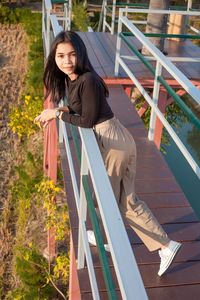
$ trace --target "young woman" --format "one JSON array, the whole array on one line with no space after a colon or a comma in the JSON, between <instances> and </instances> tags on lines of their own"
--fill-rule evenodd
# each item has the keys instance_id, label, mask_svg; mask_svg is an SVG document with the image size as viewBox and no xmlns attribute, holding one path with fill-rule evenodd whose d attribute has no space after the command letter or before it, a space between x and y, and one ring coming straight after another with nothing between
<instances>
[{"instance_id":1,"label":"young woman","mask_svg":"<svg viewBox=\"0 0 200 300\"><path fill-rule=\"evenodd\" d=\"M138 235L150 251L159 250L161 261L160 268L157 275L161 276L170 265L181 245L180 243L170 240L166 233L162 228L146 204L137 197L135 193L136 151L135 143L132 136L124 126L115 118L107 100L109 94L108 89L103 81L94 70L89 60L85 46L79 35L74 32L60 32L54 41L46 64L44 75L44 83L46 90L46 97L48 97L57 105L61 99L67 96L69 106L64 108L46 109L34 120L46 126L50 120L57 118L77 126L88 128L93 128L116 199L123 217ZM88 231L89 242L96 244L96 242L93 231Z\"/></svg>"}]
</instances>

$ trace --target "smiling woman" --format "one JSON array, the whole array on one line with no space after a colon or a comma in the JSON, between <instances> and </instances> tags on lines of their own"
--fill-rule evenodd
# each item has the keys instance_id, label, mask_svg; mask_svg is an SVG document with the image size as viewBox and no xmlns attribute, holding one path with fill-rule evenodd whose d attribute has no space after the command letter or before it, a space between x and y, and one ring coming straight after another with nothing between
<instances>
[{"instance_id":1,"label":"smiling woman","mask_svg":"<svg viewBox=\"0 0 200 300\"><path fill-rule=\"evenodd\" d=\"M136 161L136 146L133 137L129 132L115 117L108 103L107 98L109 95L108 89L101 77L96 73L91 64L88 57L85 45L79 35L74 32L68 31L66 32L62 31L55 39L50 52L45 69L44 76L44 82L46 89L46 97L49 97L56 104L67 95L68 105L61 114L55 109L45 109L35 120L46 126L50 121L58 116L64 121L80 127L90 128L94 130L97 141L115 196L118 205L123 218L127 221L130 226L138 235L150 251L159 250L159 255L161 259L160 268L157 274L160 276L168 269L181 245L180 243L170 240L166 233L156 219L146 204L136 196L135 189ZM88 231L88 239L91 244L96 245L95 237L93 231Z\"/></svg>"}]
</instances>

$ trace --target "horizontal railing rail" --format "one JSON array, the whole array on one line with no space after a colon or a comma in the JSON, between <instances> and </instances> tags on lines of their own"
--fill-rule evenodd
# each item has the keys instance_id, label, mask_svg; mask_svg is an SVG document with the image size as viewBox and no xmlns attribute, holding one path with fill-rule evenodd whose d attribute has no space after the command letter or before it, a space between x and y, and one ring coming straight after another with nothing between
<instances>
[{"instance_id":1,"label":"horizontal railing rail","mask_svg":"<svg viewBox=\"0 0 200 300\"><path fill-rule=\"evenodd\" d=\"M120 7L121 8L126 8L126 15L127 17L129 13L139 14L152 13L156 13L157 9L149 9L149 4L143 3L134 3L118 2L114 0L112 4L108 4L107 0L104 0L102 4L103 20L103 31L107 30L111 32L111 34L114 34L115 30L115 26L118 22L118 16ZM194 16L193 12L199 12L199 8L197 9L192 8L192 1L188 0L187 5L181 6L176 6L174 5L169 7L170 14L183 14L183 11L188 18L187 21L188 24L189 16ZM141 20L140 21L136 20L132 20L133 23L143 25L147 23L147 21ZM162 14L164 10L159 10L159 13ZM110 18L111 15L111 20L109 21L108 17ZM190 28L189 24L187 27ZM135 10L134 12L130 10ZM194 29L189 28L192 30Z\"/></svg>"},{"instance_id":2,"label":"horizontal railing rail","mask_svg":"<svg viewBox=\"0 0 200 300\"><path fill-rule=\"evenodd\" d=\"M93 229L96 237L100 260L107 289L108 299L117 299L117 296L105 250L102 237L99 226L90 189L90 185L92 184L100 213L101 218L108 242L114 267L120 290L123 299L132 300L134 292L134 300L147 299L146 293L136 261L120 214L102 158L94 133L92 129L78 128L79 137L77 137L76 129L73 125L68 126L61 119L59 122L59 141L65 145L66 153L68 161L79 220L78 247L78 259L77 266L79 269L85 267L85 257L87 265L93 297L95 299L100 299L92 258L88 241L86 228L87 210L88 209ZM44 34L49 33L49 37L44 39L46 54L47 57L51 41L62 29L56 16L50 12L50 10L44 9L44 14L43 18L49 25L49 30L44 31ZM71 134L73 138L80 167L80 185L79 187L74 166L74 159L70 147L68 133L65 126L71 129ZM124 246L119 248L119 240Z\"/></svg>"},{"instance_id":3,"label":"horizontal railing rail","mask_svg":"<svg viewBox=\"0 0 200 300\"><path fill-rule=\"evenodd\" d=\"M149 132L148 137L150 140L154 140L155 124L156 117L158 117L184 156L199 179L200 177L200 168L180 139L157 106L160 87L161 83L167 91L187 114L199 128L200 120L194 115L181 99L166 82L162 76L162 69L165 68L168 72L194 100L199 106L200 102L200 92L175 65L156 48L143 33L139 31L137 27L124 15L126 13L126 9L120 9L117 43L116 51L115 74L117 77L120 65L123 68L139 90L152 109L151 114ZM123 53L121 53L121 48L122 38L134 53L144 64L154 76L154 82L153 97L151 98L146 90L142 86L139 81L134 75L124 60ZM156 60L156 69L152 66L144 56L123 36L122 25L126 27L141 43L151 54Z\"/></svg>"}]
</instances>

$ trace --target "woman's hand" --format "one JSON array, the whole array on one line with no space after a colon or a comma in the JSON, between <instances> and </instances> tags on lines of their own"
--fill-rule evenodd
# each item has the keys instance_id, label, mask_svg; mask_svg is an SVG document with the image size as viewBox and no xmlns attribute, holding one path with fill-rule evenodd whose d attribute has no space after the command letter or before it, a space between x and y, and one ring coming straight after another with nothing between
<instances>
[{"instance_id":1,"label":"woman's hand","mask_svg":"<svg viewBox=\"0 0 200 300\"><path fill-rule=\"evenodd\" d=\"M47 126L49 121L56 118L56 111L59 110L63 112L68 112L69 114L69 108L63 106L63 107L51 109L46 109L42 111L40 115L37 116L34 120L34 122L38 122L41 126L45 127Z\"/></svg>"},{"instance_id":2,"label":"woman's hand","mask_svg":"<svg viewBox=\"0 0 200 300\"><path fill-rule=\"evenodd\" d=\"M49 121L56 118L56 111L59 109L55 108L53 109L46 109L42 111L40 115L37 116L34 120L34 122L38 122L44 127L46 127L47 126Z\"/></svg>"}]
</instances>

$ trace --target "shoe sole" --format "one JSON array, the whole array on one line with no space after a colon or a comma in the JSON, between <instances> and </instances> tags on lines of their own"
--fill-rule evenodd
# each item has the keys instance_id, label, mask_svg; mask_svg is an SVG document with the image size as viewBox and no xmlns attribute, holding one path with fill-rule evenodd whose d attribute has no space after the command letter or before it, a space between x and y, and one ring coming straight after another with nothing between
<instances>
[{"instance_id":1,"label":"shoe sole","mask_svg":"<svg viewBox=\"0 0 200 300\"><path fill-rule=\"evenodd\" d=\"M164 274L171 264L179 250L180 250L181 244L179 243L175 249L173 254L168 262L168 263L165 268L162 272L158 272L158 275L161 276Z\"/></svg>"}]
</instances>

